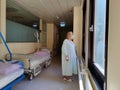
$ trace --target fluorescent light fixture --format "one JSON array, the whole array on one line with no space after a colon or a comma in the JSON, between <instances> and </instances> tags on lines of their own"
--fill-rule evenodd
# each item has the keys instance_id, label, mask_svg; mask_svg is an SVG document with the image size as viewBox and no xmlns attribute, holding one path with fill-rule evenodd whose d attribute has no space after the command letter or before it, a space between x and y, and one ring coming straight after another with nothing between
<instances>
[{"instance_id":1,"label":"fluorescent light fixture","mask_svg":"<svg viewBox=\"0 0 120 90\"><path fill-rule=\"evenodd\" d=\"M60 22L60 27L65 27L65 22Z\"/></svg>"}]
</instances>

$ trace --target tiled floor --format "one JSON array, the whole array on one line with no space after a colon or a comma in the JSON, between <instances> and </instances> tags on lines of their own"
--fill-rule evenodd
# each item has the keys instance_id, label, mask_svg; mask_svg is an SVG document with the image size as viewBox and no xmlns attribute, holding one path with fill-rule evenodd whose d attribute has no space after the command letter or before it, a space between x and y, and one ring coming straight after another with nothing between
<instances>
[{"instance_id":1,"label":"tiled floor","mask_svg":"<svg viewBox=\"0 0 120 90\"><path fill-rule=\"evenodd\" d=\"M11 89L14 90L79 90L78 81L77 77L76 79L75 77L73 82L67 82L63 81L61 73L60 57L55 57L52 61L52 62L51 66L45 69L43 69L43 70L37 77L33 78L34 79L30 81L26 79L25 79L17 84Z\"/></svg>"}]
</instances>

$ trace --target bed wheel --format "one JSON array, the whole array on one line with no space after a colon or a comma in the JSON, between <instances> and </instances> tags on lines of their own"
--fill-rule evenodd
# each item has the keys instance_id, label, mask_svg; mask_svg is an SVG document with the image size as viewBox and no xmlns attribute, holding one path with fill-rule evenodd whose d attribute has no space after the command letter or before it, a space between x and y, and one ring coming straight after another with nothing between
<instances>
[{"instance_id":1,"label":"bed wheel","mask_svg":"<svg viewBox=\"0 0 120 90\"><path fill-rule=\"evenodd\" d=\"M47 68L49 65L47 61L45 64L45 68Z\"/></svg>"},{"instance_id":2,"label":"bed wheel","mask_svg":"<svg viewBox=\"0 0 120 90\"><path fill-rule=\"evenodd\" d=\"M48 66L47 62L46 64L45 62L45 68L49 67Z\"/></svg>"},{"instance_id":3,"label":"bed wheel","mask_svg":"<svg viewBox=\"0 0 120 90\"><path fill-rule=\"evenodd\" d=\"M33 74L30 74L29 76L29 80L32 80L33 78Z\"/></svg>"},{"instance_id":4,"label":"bed wheel","mask_svg":"<svg viewBox=\"0 0 120 90\"><path fill-rule=\"evenodd\" d=\"M46 69L49 65L50 67L51 61L49 61L45 63L45 67Z\"/></svg>"}]
</instances>

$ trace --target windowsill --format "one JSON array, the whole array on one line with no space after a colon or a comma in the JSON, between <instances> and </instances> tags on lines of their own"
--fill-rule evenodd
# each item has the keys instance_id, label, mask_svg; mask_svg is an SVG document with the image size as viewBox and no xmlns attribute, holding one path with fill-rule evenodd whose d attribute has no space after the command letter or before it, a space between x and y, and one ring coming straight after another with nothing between
<instances>
[{"instance_id":1,"label":"windowsill","mask_svg":"<svg viewBox=\"0 0 120 90\"><path fill-rule=\"evenodd\" d=\"M77 69L78 67L78 72L79 84L79 90L84 90L83 81L82 80L82 76L80 72L81 72L80 62L81 61L77 59L77 67L78 65Z\"/></svg>"},{"instance_id":2,"label":"windowsill","mask_svg":"<svg viewBox=\"0 0 120 90\"><path fill-rule=\"evenodd\" d=\"M98 67L101 67L97 64L89 61L89 69L91 73L96 84L98 88L99 88L101 89L100 90L104 88L104 82L105 78L101 71L100 72L100 68ZM99 89L98 89L98 90L99 90Z\"/></svg>"},{"instance_id":3,"label":"windowsill","mask_svg":"<svg viewBox=\"0 0 120 90\"><path fill-rule=\"evenodd\" d=\"M103 75L104 75L104 69L100 67L100 65L96 63L93 64L100 70Z\"/></svg>"},{"instance_id":4,"label":"windowsill","mask_svg":"<svg viewBox=\"0 0 120 90\"><path fill-rule=\"evenodd\" d=\"M84 67L84 59L82 58L80 60L77 60L78 62L77 62L78 65L77 66L78 66L78 77L79 77L79 90L93 90L93 87L94 86L93 83L91 83L91 79L90 80L89 73L88 73L88 68L86 68ZM97 90L96 88L95 90ZM95 87L94 87L95 88Z\"/></svg>"}]
</instances>

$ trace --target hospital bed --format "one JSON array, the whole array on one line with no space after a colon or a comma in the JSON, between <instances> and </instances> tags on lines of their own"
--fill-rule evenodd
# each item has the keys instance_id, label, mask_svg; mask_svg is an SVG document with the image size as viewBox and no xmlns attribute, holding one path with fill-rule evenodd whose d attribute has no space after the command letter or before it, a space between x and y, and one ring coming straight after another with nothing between
<instances>
[{"instance_id":1,"label":"hospital bed","mask_svg":"<svg viewBox=\"0 0 120 90\"><path fill-rule=\"evenodd\" d=\"M12 86L16 84L17 82L21 81L24 77L24 66L23 62L16 60L13 61L12 58L12 54L4 39L4 38L1 33L0 31L0 42L1 40L0 44L2 44L7 50L10 56L10 59L8 61L1 59L0 60L0 90L11 90ZM0 54L1 56L1 52Z\"/></svg>"},{"instance_id":2,"label":"hospital bed","mask_svg":"<svg viewBox=\"0 0 120 90\"><path fill-rule=\"evenodd\" d=\"M13 55L12 58L14 60L18 59L23 62L24 62L24 66L25 64L24 68L24 72L28 77L29 80L33 79L33 77L37 76L41 71L43 67L47 67L51 64L51 60L50 51L47 49L41 49L41 50L36 52L32 54L11 54ZM9 59L10 58L9 55L6 55L6 59Z\"/></svg>"},{"instance_id":3,"label":"hospital bed","mask_svg":"<svg viewBox=\"0 0 120 90\"><path fill-rule=\"evenodd\" d=\"M21 81L24 77L24 67L22 62L18 61L6 61L0 60L0 90L11 90L12 86L16 84L17 82Z\"/></svg>"}]
</instances>

